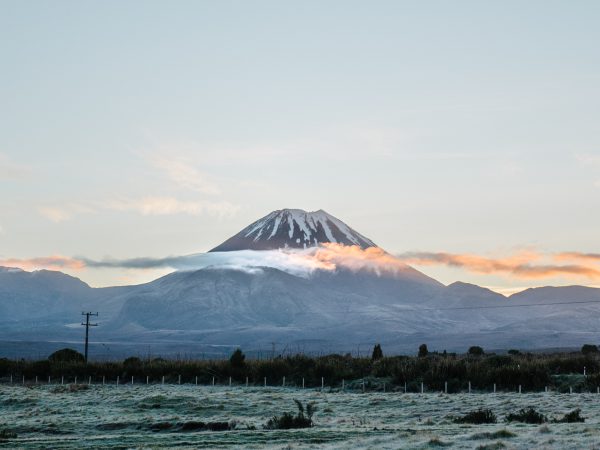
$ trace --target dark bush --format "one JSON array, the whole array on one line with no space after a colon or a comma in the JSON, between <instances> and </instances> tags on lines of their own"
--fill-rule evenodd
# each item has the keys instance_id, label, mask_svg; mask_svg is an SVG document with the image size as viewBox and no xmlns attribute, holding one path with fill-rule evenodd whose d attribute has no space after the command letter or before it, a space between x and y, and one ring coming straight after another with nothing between
<instances>
[{"instance_id":1,"label":"dark bush","mask_svg":"<svg viewBox=\"0 0 600 450\"><path fill-rule=\"evenodd\" d=\"M303 404L298 400L294 400L299 411L295 417L292 413L286 412L280 416L275 416L269 420L265 426L265 429L285 429L308 428L313 426L312 416L316 410L314 403L308 403L305 408Z\"/></svg>"},{"instance_id":2,"label":"dark bush","mask_svg":"<svg viewBox=\"0 0 600 450\"><path fill-rule=\"evenodd\" d=\"M468 350L468 354L474 356L480 356L484 355L484 351L482 347L478 346L471 346Z\"/></svg>"},{"instance_id":3,"label":"dark bush","mask_svg":"<svg viewBox=\"0 0 600 450\"><path fill-rule=\"evenodd\" d=\"M520 410L516 413L511 413L505 418L509 422L519 422L531 424L539 424L547 422L547 418L543 415L535 410L532 406L528 408L524 408Z\"/></svg>"},{"instance_id":4,"label":"dark bush","mask_svg":"<svg viewBox=\"0 0 600 450\"><path fill-rule=\"evenodd\" d=\"M52 363L69 362L84 362L85 360L84 355L83 355L75 350L69 348L65 348L55 352L51 354L48 358Z\"/></svg>"},{"instance_id":5,"label":"dark bush","mask_svg":"<svg viewBox=\"0 0 600 450\"><path fill-rule=\"evenodd\" d=\"M12 439L17 438L17 434L9 430L5 429L1 430L0 431L0 443L8 441L10 439Z\"/></svg>"},{"instance_id":6,"label":"dark bush","mask_svg":"<svg viewBox=\"0 0 600 450\"><path fill-rule=\"evenodd\" d=\"M230 358L230 363L233 369L240 369L244 367L245 361L245 356L242 351L238 347L233 353Z\"/></svg>"},{"instance_id":7,"label":"dark bush","mask_svg":"<svg viewBox=\"0 0 600 450\"><path fill-rule=\"evenodd\" d=\"M497 421L496 415L489 409L478 409L470 412L461 417L455 418L454 421L455 423L476 424L485 424L496 423Z\"/></svg>"},{"instance_id":8,"label":"dark bush","mask_svg":"<svg viewBox=\"0 0 600 450\"><path fill-rule=\"evenodd\" d=\"M422 344L419 346L418 355L421 359L422 358L427 356L429 352L426 344Z\"/></svg>"},{"instance_id":9,"label":"dark bush","mask_svg":"<svg viewBox=\"0 0 600 450\"><path fill-rule=\"evenodd\" d=\"M383 358L383 354L382 349L380 344L376 344L373 349L372 356L371 360L375 361L380 359Z\"/></svg>"},{"instance_id":10,"label":"dark bush","mask_svg":"<svg viewBox=\"0 0 600 450\"><path fill-rule=\"evenodd\" d=\"M581 349L581 353L584 354L597 354L599 351L597 345L589 344L584 344Z\"/></svg>"},{"instance_id":11,"label":"dark bush","mask_svg":"<svg viewBox=\"0 0 600 450\"><path fill-rule=\"evenodd\" d=\"M572 423L585 422L585 418L580 415L581 411L580 409L576 409L564 415L562 418L554 420L554 422L559 423Z\"/></svg>"}]
</instances>

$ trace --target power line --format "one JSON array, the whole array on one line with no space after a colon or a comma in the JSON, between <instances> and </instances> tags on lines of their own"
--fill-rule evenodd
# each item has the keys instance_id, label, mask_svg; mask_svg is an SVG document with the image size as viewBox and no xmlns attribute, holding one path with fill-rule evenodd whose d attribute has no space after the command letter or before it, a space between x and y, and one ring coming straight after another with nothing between
<instances>
[{"instance_id":1,"label":"power line","mask_svg":"<svg viewBox=\"0 0 600 450\"><path fill-rule=\"evenodd\" d=\"M489 306L466 306L462 307L420 308L411 309L414 311L426 311L449 310L454 310L477 309L493 309L504 308L527 307L544 306L561 305L584 304L589 304L596 303L600 304L600 301L571 301L569 302L538 303L532 304L501 305ZM403 312L407 311L411 311L411 310L407 310L403 310Z\"/></svg>"}]
</instances>

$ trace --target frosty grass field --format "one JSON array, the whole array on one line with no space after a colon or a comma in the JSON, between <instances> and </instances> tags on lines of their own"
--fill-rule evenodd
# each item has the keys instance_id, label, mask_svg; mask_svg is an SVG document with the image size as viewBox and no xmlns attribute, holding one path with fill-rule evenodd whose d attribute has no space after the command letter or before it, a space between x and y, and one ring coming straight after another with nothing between
<instances>
[{"instance_id":1,"label":"frosty grass field","mask_svg":"<svg viewBox=\"0 0 600 450\"><path fill-rule=\"evenodd\" d=\"M0 443L0 448L173 448L276 448L280 449L329 448L333 449L362 448L382 449L447 447L456 448L600 448L600 394L506 393L439 394L369 393L250 387L212 387L188 385L120 386L91 386L87 389L72 392L65 386L35 386L1 385L0 390L0 430L7 429L17 433L17 437ZM296 411L293 399L316 402L315 426L310 429L271 431L262 428L272 415ZM532 405L551 419L580 407L586 423L530 425L503 422L508 413ZM232 431L175 432L171 430L151 431L152 423L181 423L187 421L236 421L236 429ZM498 416L498 423L491 425L461 425L453 423L452 417L481 407L490 408Z\"/></svg>"}]
</instances>

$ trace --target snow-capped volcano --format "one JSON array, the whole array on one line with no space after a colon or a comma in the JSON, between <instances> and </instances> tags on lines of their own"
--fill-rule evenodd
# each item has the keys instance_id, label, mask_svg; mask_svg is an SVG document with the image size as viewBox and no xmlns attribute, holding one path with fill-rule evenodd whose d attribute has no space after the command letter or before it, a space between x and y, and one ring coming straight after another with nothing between
<instances>
[{"instance_id":1,"label":"snow-capped volcano","mask_svg":"<svg viewBox=\"0 0 600 450\"><path fill-rule=\"evenodd\" d=\"M270 250L284 248L304 248L316 246L323 243L338 243L346 245L357 245L364 249L370 247L377 247L372 241L351 228L342 221L322 210L311 212L298 209L284 209L274 211L250 225L218 246L212 249L211 252L235 251L240 250Z\"/></svg>"}]
</instances>

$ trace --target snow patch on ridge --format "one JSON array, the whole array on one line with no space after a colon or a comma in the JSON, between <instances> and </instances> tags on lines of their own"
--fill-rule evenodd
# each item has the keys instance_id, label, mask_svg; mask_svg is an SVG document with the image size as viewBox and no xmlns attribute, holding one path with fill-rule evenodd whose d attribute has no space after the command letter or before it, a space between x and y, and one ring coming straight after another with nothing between
<instances>
[{"instance_id":1,"label":"snow patch on ridge","mask_svg":"<svg viewBox=\"0 0 600 450\"><path fill-rule=\"evenodd\" d=\"M299 209L285 209L274 211L253 223L211 251L262 250L268 250L288 248L304 248L313 247L326 243L337 243L347 245L355 245L364 249L377 246L370 240L351 228L342 221L322 210L309 212Z\"/></svg>"}]
</instances>

